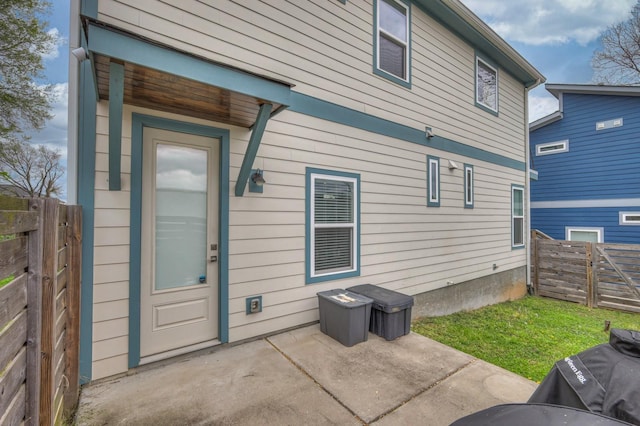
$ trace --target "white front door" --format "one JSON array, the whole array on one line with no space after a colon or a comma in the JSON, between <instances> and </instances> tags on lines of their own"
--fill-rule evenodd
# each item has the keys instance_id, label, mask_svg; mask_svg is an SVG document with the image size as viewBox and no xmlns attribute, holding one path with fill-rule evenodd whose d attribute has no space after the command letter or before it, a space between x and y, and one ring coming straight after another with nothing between
<instances>
[{"instance_id":1,"label":"white front door","mask_svg":"<svg viewBox=\"0 0 640 426\"><path fill-rule=\"evenodd\" d=\"M141 313L140 354L142 363L212 345L218 339L218 268L217 264L218 220L219 139L210 138L145 127L143 141L143 171L141 249Z\"/></svg>"}]
</instances>

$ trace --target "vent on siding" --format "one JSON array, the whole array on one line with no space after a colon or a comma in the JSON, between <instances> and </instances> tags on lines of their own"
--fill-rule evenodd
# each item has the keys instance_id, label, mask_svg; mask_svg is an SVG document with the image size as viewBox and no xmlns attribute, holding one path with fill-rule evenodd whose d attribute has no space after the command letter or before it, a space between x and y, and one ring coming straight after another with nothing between
<instances>
[{"instance_id":1,"label":"vent on siding","mask_svg":"<svg viewBox=\"0 0 640 426\"><path fill-rule=\"evenodd\" d=\"M618 127L622 127L623 125L623 118L617 118L615 119L598 122L596 124L596 131L608 129Z\"/></svg>"}]
</instances>

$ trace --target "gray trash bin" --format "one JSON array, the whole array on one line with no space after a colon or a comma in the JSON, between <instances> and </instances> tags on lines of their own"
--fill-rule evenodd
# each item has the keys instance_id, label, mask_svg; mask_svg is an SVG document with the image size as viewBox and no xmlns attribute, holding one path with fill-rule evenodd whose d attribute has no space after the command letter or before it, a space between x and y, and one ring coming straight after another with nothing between
<instances>
[{"instance_id":1,"label":"gray trash bin","mask_svg":"<svg viewBox=\"0 0 640 426\"><path fill-rule=\"evenodd\" d=\"M367 340L371 313L372 300L367 297L341 289L336 289L317 293L319 303L320 325L321 331L348 347Z\"/></svg>"},{"instance_id":2,"label":"gray trash bin","mask_svg":"<svg viewBox=\"0 0 640 426\"><path fill-rule=\"evenodd\" d=\"M413 297L411 296L370 284L364 284L348 288L347 290L367 297L373 299L372 310L372 316L369 331L388 340L393 340L410 332L411 320L411 309L414 303Z\"/></svg>"}]
</instances>

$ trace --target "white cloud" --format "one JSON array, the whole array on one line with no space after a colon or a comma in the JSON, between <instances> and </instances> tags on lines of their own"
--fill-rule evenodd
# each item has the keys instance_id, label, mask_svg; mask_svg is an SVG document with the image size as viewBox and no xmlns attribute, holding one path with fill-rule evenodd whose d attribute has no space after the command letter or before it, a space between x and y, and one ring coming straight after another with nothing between
<instances>
[{"instance_id":1,"label":"white cloud","mask_svg":"<svg viewBox=\"0 0 640 426\"><path fill-rule=\"evenodd\" d=\"M540 0L518 1L492 0L462 0L463 3L505 39L532 45L543 45L564 44L574 41L581 45L585 45L597 39L607 27L630 17L630 11L637 0Z\"/></svg>"},{"instance_id":2,"label":"white cloud","mask_svg":"<svg viewBox=\"0 0 640 426\"><path fill-rule=\"evenodd\" d=\"M46 32L53 37L52 43L49 43L47 47L48 51L42 56L44 60L52 60L58 58L60 54L60 48L68 43L67 42L66 38L62 36L57 28L52 28Z\"/></svg>"},{"instance_id":3,"label":"white cloud","mask_svg":"<svg viewBox=\"0 0 640 426\"><path fill-rule=\"evenodd\" d=\"M546 96L535 96L533 95L529 97L529 122L532 122L555 112L559 110L559 105L558 100L554 97L550 95Z\"/></svg>"},{"instance_id":4,"label":"white cloud","mask_svg":"<svg viewBox=\"0 0 640 426\"><path fill-rule=\"evenodd\" d=\"M68 82L56 84L52 86L53 99L50 112L52 116L46 123L43 129L30 134L31 138L30 143L38 145L44 145L52 149L59 149L65 164L66 162L67 134L68 112Z\"/></svg>"}]
</instances>

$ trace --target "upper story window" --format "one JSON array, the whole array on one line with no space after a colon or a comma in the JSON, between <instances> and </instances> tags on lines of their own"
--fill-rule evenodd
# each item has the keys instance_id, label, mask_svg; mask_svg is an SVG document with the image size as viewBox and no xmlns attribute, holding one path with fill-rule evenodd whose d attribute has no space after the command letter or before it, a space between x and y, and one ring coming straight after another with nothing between
<instances>
[{"instance_id":1,"label":"upper story window","mask_svg":"<svg viewBox=\"0 0 640 426\"><path fill-rule=\"evenodd\" d=\"M476 104L494 114L498 114L498 70L488 62L477 56L476 57Z\"/></svg>"},{"instance_id":2,"label":"upper story window","mask_svg":"<svg viewBox=\"0 0 640 426\"><path fill-rule=\"evenodd\" d=\"M376 27L374 44L375 48L374 55L375 59L374 72L406 87L410 87L410 10L409 3L404 0L376 0Z\"/></svg>"}]
</instances>

